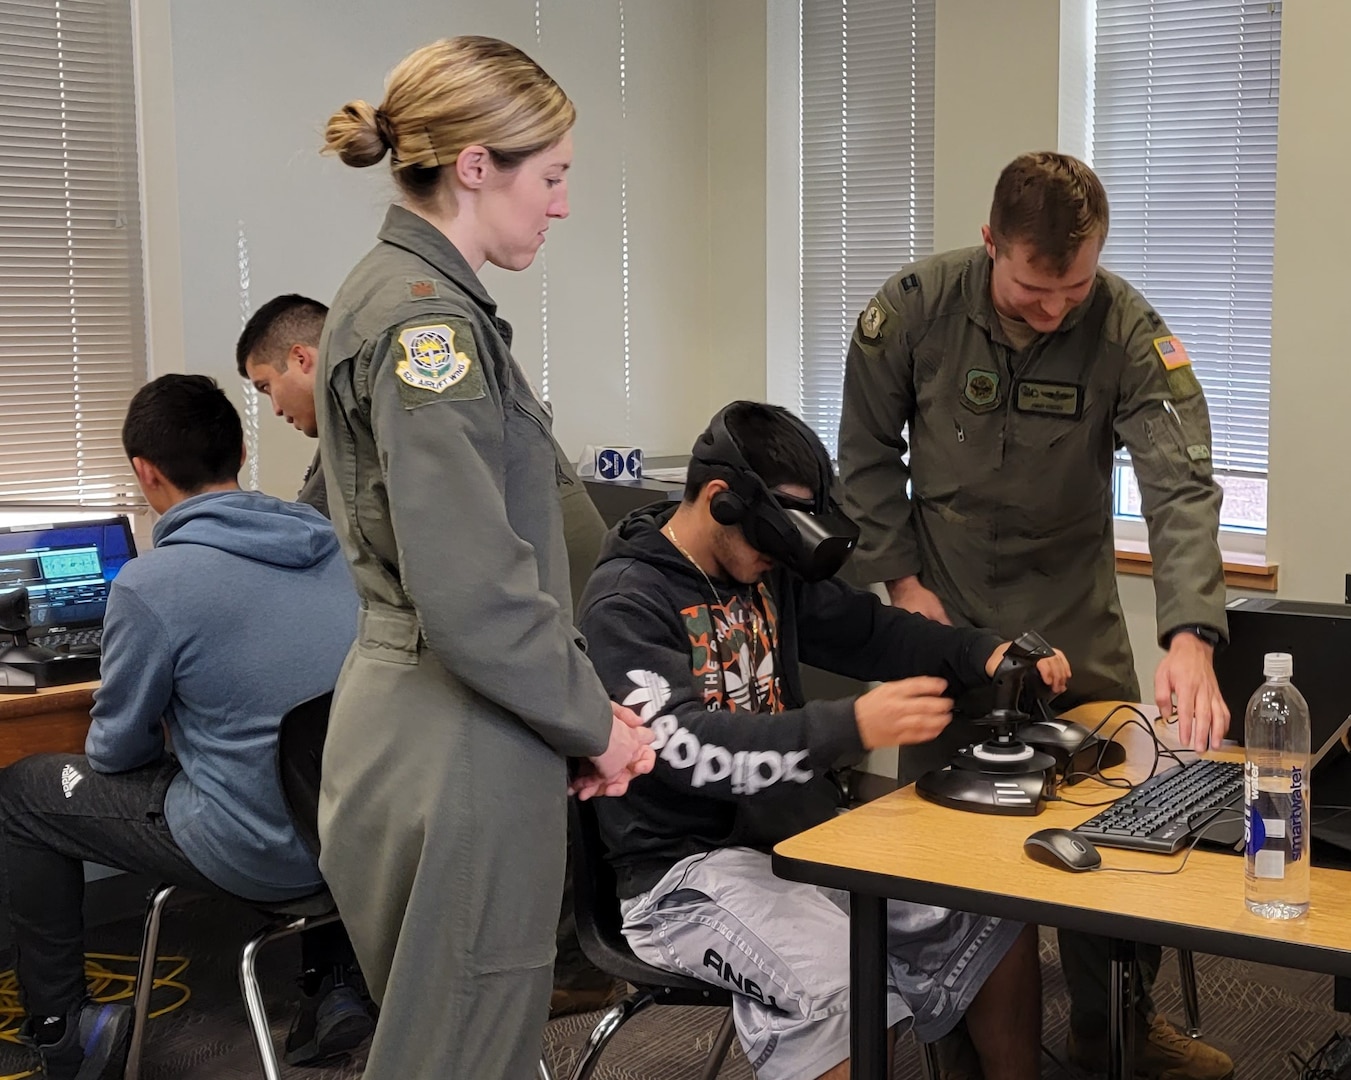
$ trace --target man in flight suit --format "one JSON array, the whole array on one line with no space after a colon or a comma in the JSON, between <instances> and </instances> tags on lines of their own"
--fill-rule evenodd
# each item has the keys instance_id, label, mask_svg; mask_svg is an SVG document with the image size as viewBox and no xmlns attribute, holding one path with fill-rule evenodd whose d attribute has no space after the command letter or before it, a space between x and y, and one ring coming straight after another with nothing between
<instances>
[{"instance_id":1,"label":"man in flight suit","mask_svg":"<svg viewBox=\"0 0 1351 1080\"><path fill-rule=\"evenodd\" d=\"M1223 569L1217 541L1221 492L1212 475L1208 411L1185 347L1132 286L1097 265L1109 225L1106 193L1090 168L1065 154L1021 155L1000 174L982 246L939 254L903 269L884 284L859 317L848 354L838 452L849 512L863 530L853 569L866 581L885 582L893 604L943 622L989 627L1005 635L1032 624L1065 648L1074 673L1063 707L1094 700L1139 700L1140 693L1115 578L1112 487L1116 449L1128 448L1140 487L1153 562L1159 641L1168 650L1155 678L1155 699L1166 716L1176 705L1181 741L1198 750L1218 745L1230 720L1215 681L1212 652L1227 636ZM1071 996L1070 1057L1082 1067L1102 1069L1106 1060L1108 958L1105 939L1060 931L1062 962ZM1227 1055L1182 1035L1153 1011L1148 992L1158 968L1159 948L1139 946L1141 1025L1137 1066L1142 1075L1179 1080L1220 1080L1233 1072ZM949 728L952 737L902 761L908 776L942 764L963 736Z\"/></svg>"},{"instance_id":2,"label":"man in flight suit","mask_svg":"<svg viewBox=\"0 0 1351 1080\"><path fill-rule=\"evenodd\" d=\"M328 309L322 302L297 294L285 294L269 300L253 314L240 336L236 349L238 373L271 401L274 413L311 439L318 439L314 387L319 343ZM582 952L577 936L569 866L558 930L551 1018L605 1007L622 992L624 987L597 969ZM557 451L558 483L573 600L575 606L598 558L607 527L561 448ZM328 500L318 448L295 498L328 516Z\"/></svg>"}]
</instances>

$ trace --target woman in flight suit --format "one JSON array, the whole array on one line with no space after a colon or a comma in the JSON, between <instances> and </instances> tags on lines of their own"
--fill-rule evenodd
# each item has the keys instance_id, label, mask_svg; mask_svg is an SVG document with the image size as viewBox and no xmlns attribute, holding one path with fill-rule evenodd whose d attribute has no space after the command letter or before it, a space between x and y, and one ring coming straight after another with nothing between
<instances>
[{"instance_id":1,"label":"woman in flight suit","mask_svg":"<svg viewBox=\"0 0 1351 1080\"><path fill-rule=\"evenodd\" d=\"M550 996L553 941L562 887L569 757L587 759L572 785L583 794L617 794L653 760L640 719L609 701L573 630L553 441L548 417L510 353L511 332L476 274L485 263L520 271L531 264L551 223L566 216L574 107L555 82L518 49L491 39L462 36L418 49L393 69L380 107L353 101L329 119L325 147L356 168L375 164L389 151L402 200L390 207L375 248L354 268L337 294L325 325L316 394L321 449L336 526L363 601L358 636L339 680L325 753L320 819L323 868L382 1012L367 1064L367 1080L520 1080L532 1073Z\"/></svg>"}]
</instances>

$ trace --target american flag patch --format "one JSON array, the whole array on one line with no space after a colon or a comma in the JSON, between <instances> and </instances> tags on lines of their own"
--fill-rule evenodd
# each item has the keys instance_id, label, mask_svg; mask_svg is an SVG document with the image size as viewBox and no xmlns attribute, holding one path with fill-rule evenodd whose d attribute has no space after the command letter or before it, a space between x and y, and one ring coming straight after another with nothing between
<instances>
[{"instance_id":1,"label":"american flag patch","mask_svg":"<svg viewBox=\"0 0 1351 1080\"><path fill-rule=\"evenodd\" d=\"M1174 336L1156 338L1153 343L1166 369L1171 371L1190 364L1191 362L1185 348L1179 339Z\"/></svg>"}]
</instances>

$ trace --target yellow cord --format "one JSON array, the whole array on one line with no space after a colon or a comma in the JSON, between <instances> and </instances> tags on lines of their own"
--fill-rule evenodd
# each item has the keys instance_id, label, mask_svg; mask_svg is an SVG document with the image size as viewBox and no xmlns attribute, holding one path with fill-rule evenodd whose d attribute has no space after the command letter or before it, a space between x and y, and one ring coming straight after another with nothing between
<instances>
[{"instance_id":1,"label":"yellow cord","mask_svg":"<svg viewBox=\"0 0 1351 1080\"><path fill-rule=\"evenodd\" d=\"M101 1002L130 1001L134 996L139 956L90 953L86 957L85 971L89 984L89 991L94 1000ZM190 999L191 990L180 978L189 966L189 959L182 956L157 956L156 967L171 965L165 974L155 974L151 991L170 989L178 992L177 998L148 1014L153 1019L178 1009ZM19 990L16 972L10 970L0 973L0 1040L15 1043L25 1014L19 999ZM20 1080L37 1075L37 1069L0 1077L0 1080ZM102 962L129 966L130 972L114 970Z\"/></svg>"}]
</instances>

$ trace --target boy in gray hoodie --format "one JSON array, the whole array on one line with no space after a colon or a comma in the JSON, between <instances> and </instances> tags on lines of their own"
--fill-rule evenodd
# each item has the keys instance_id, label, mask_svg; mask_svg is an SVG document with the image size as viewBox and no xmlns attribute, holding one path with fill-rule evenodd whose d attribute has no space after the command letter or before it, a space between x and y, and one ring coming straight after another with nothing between
<instances>
[{"instance_id":1,"label":"boy in gray hoodie","mask_svg":"<svg viewBox=\"0 0 1351 1080\"><path fill-rule=\"evenodd\" d=\"M238 488L244 441L238 414L213 379L171 374L148 384L133 397L122 438L147 503L161 515L153 530L154 548L126 565L112 584L106 610L101 674L84 755L49 754L30 756L0 773L0 885L11 916L20 986L29 1017L26 1028L52 1080L108 1080L121 1075L130 1023L129 1007L89 1002L83 966L83 860L155 875L168 882L256 901L280 901L311 893L323 885L315 860L294 830L278 779L275 758L279 721L292 707L332 689L355 632L357 597L330 523L313 509Z\"/></svg>"}]
</instances>

